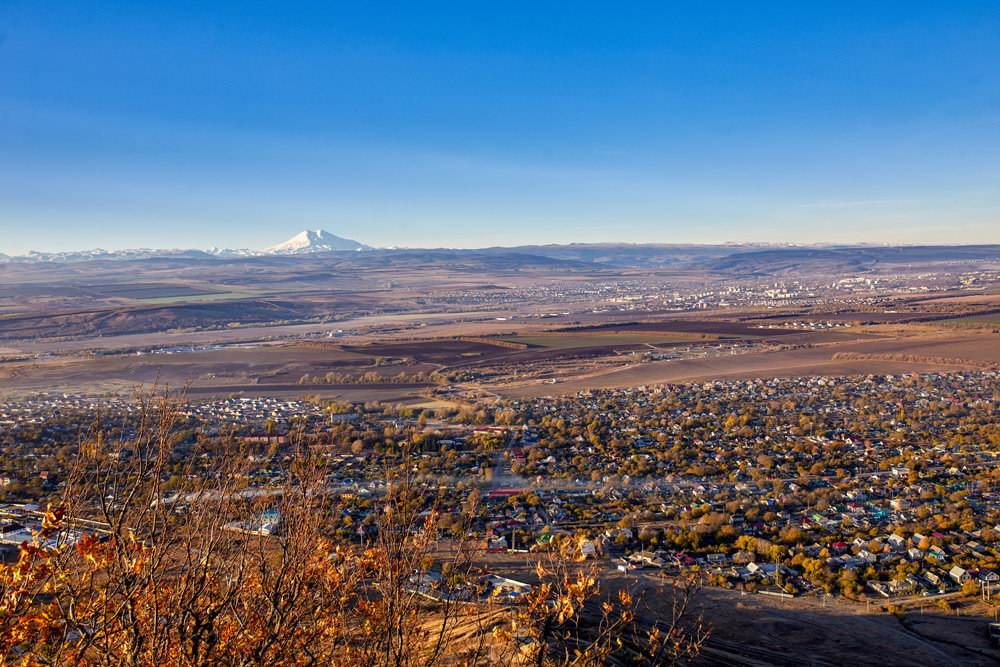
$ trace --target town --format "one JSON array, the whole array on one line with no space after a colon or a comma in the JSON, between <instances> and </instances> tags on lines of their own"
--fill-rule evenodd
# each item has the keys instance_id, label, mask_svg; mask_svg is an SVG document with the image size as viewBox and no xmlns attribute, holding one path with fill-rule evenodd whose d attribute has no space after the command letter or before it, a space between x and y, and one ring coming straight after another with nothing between
<instances>
[{"instance_id":1,"label":"town","mask_svg":"<svg viewBox=\"0 0 1000 667\"><path fill-rule=\"evenodd\" d=\"M577 543L582 553L617 569L695 571L706 585L795 596L825 594L849 600L880 601L932 596L947 607L957 594L988 595L999 582L1000 482L995 463L1000 452L1000 376L993 371L883 376L722 381L586 392L554 399L515 400L432 410L377 404L347 405L321 400L232 399L178 404L172 457L208 462L233 442L248 454L247 486L279 489L289 484L292 464L304 446L321 450L326 468L326 491L338 501L342 519L329 533L347 543L371 539L379 530L376 504L394 478L407 474L424 491L441 540L474 536L486 551L543 551L562 541ZM99 419L111 436L126 444L136 428L129 401L53 395L0 405L5 515L2 541L13 547L30 534L30 511L55 499ZM164 472L163 493L184 489L185 478Z\"/></svg>"}]
</instances>

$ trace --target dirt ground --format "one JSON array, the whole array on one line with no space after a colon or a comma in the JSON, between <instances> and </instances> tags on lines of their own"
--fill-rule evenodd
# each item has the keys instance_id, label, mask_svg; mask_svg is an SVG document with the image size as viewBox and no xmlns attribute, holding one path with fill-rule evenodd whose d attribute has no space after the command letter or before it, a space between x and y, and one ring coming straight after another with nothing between
<instances>
[{"instance_id":1,"label":"dirt ground","mask_svg":"<svg viewBox=\"0 0 1000 667\"><path fill-rule=\"evenodd\" d=\"M394 343L375 343L367 345L343 345L344 351L373 356L398 357L411 357L419 361L443 365L478 359L482 359L508 355L513 350L500 346L486 343L457 340L431 340Z\"/></svg>"},{"instance_id":2,"label":"dirt ground","mask_svg":"<svg viewBox=\"0 0 1000 667\"><path fill-rule=\"evenodd\" d=\"M697 593L695 606L712 632L695 665L799 666L804 665L915 666L948 667L954 665L994 665L1000 662L1000 653L991 646L985 629L992 618L964 616L959 617L913 611L899 616L879 611L879 607L828 598L826 602L812 596L789 599L704 587ZM671 589L655 571L620 572L606 561L597 563L602 594L616 596L619 590L628 590L638 602L637 616L641 623L670 615ZM481 558L493 573L534 584L536 554L486 553Z\"/></svg>"},{"instance_id":3,"label":"dirt ground","mask_svg":"<svg viewBox=\"0 0 1000 667\"><path fill-rule=\"evenodd\" d=\"M706 594L706 617L713 626L713 634L698 664L851 665L991 665L997 663L997 657L985 655L959 644L937 640L907 627L893 615L846 613L842 610L828 611L781 604L758 595L749 601L719 600L712 590ZM957 641L977 643L987 624L984 620L967 619L962 628L952 628Z\"/></svg>"},{"instance_id":4,"label":"dirt ground","mask_svg":"<svg viewBox=\"0 0 1000 667\"><path fill-rule=\"evenodd\" d=\"M993 665L1000 661L1000 653L991 648L985 631L989 619L910 615L899 618L856 603L806 598L786 599L714 588L702 588L696 599L705 621L711 628L711 635L696 665L703 665L912 665L916 666ZM609 572L602 576L602 583L612 591L625 586L640 595L652 613L665 614L669 609L669 591L663 591L661 580L655 575Z\"/></svg>"}]
</instances>

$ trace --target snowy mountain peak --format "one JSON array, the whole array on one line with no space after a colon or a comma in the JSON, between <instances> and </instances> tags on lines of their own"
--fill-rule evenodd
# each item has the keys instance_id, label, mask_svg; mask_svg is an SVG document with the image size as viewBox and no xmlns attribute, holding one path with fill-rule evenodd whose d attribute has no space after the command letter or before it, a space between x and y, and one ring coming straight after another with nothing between
<instances>
[{"instance_id":1,"label":"snowy mountain peak","mask_svg":"<svg viewBox=\"0 0 1000 667\"><path fill-rule=\"evenodd\" d=\"M298 254L303 253L371 249L370 247L356 241L339 237L323 230L305 230L285 242L266 248L262 252L270 254Z\"/></svg>"}]
</instances>

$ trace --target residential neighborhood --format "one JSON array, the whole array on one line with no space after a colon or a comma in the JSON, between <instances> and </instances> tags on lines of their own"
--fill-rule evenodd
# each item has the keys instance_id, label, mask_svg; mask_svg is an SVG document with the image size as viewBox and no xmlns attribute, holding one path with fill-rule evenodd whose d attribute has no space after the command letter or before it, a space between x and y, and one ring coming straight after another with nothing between
<instances>
[{"instance_id":1,"label":"residential neighborhood","mask_svg":"<svg viewBox=\"0 0 1000 667\"><path fill-rule=\"evenodd\" d=\"M1000 479L996 473L1000 376L989 371L888 376L720 381L580 393L574 396L422 410L377 404L343 405L335 402L246 398L181 403L176 412L173 473L164 472L163 492L185 487L182 461L199 460L206 465L234 445L248 456L247 484L277 496L296 480L290 468L306 446L322 452L326 473L326 492L338 499L343 519L331 534L347 542L369 539L379 530L376 502L403 474L425 489L425 514L443 538L474 537L490 550L537 551L572 542L582 555L628 570L693 571L715 586L801 595L822 592L855 599L935 595L957 590L988 589L999 581ZM51 395L0 405L7 519L2 540L13 545L28 535L23 511L57 497L78 454L100 446L120 459L133 455L126 443L137 426L135 410L124 400ZM88 442L88 422L101 419L119 441ZM278 521L247 520L256 532L277 530Z\"/></svg>"}]
</instances>

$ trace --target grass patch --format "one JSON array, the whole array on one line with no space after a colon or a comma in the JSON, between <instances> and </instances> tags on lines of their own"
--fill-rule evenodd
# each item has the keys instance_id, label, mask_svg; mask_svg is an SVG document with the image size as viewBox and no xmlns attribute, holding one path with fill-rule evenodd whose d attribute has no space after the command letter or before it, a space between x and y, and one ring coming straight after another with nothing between
<instances>
[{"instance_id":1,"label":"grass patch","mask_svg":"<svg viewBox=\"0 0 1000 667\"><path fill-rule=\"evenodd\" d=\"M245 293L227 292L225 293L219 293L198 295L186 296L160 297L137 299L139 301L149 304L158 304L188 302L215 301L222 300L246 298L253 296L253 295Z\"/></svg>"},{"instance_id":2,"label":"grass patch","mask_svg":"<svg viewBox=\"0 0 1000 667\"><path fill-rule=\"evenodd\" d=\"M1000 327L1000 314L990 314L986 315L974 315L963 317L959 317L933 322L933 324L957 328L989 328Z\"/></svg>"}]
</instances>

